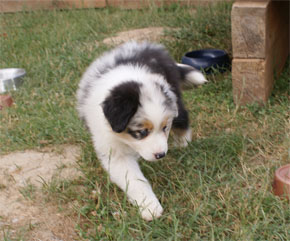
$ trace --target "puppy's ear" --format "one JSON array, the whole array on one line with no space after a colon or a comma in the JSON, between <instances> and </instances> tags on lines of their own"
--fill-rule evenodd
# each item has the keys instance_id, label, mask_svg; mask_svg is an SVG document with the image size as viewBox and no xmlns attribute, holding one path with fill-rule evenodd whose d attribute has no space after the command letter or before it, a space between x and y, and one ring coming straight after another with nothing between
<instances>
[{"instance_id":1,"label":"puppy's ear","mask_svg":"<svg viewBox=\"0 0 290 241\"><path fill-rule=\"evenodd\" d=\"M119 85L113 89L111 91L109 95L102 104L104 114L106 118L110 124L114 132L120 133L125 130L129 122L134 115L137 111L138 107L140 104L139 100L140 92L140 87L141 85L133 81L129 81Z\"/></svg>"}]
</instances>

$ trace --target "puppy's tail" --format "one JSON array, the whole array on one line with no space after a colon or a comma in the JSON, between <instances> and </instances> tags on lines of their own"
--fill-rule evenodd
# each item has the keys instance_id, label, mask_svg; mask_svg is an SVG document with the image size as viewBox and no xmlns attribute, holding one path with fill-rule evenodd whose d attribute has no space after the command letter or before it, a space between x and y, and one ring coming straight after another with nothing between
<instances>
[{"instance_id":1,"label":"puppy's tail","mask_svg":"<svg viewBox=\"0 0 290 241\"><path fill-rule=\"evenodd\" d=\"M176 63L178 67L183 81L186 86L199 85L206 84L204 83L208 82L204 75L198 70L188 65Z\"/></svg>"}]
</instances>

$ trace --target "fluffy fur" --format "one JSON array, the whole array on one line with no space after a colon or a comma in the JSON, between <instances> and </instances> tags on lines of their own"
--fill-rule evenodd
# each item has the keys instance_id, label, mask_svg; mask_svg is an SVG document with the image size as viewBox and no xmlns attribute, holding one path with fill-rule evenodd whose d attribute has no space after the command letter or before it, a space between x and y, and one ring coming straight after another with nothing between
<instances>
[{"instance_id":1,"label":"fluffy fur","mask_svg":"<svg viewBox=\"0 0 290 241\"><path fill-rule=\"evenodd\" d=\"M79 115L85 122L91 134L97 155L103 167L108 173L112 182L116 183L127 195L130 201L139 207L142 217L146 220L161 216L163 209L155 195L149 183L140 170L137 160L141 157L148 161L155 161L165 156L168 149L167 141L171 127L175 134L177 143L182 146L186 146L191 139L191 130L189 126L188 114L183 105L181 97L180 84L184 82L198 85L206 82L204 76L198 71L188 66L175 63L162 45L143 43L129 42L103 55L92 63L82 77L77 94Z\"/></svg>"}]
</instances>

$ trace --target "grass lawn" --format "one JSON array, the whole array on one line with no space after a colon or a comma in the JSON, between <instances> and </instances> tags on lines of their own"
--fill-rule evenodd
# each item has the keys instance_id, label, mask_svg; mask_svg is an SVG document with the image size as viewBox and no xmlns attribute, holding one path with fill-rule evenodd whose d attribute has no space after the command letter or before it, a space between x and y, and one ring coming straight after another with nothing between
<instances>
[{"instance_id":1,"label":"grass lawn","mask_svg":"<svg viewBox=\"0 0 290 241\"><path fill-rule=\"evenodd\" d=\"M75 93L81 75L91 61L110 47L102 43L103 39L123 30L153 26L161 26L173 28L166 31L167 38L159 39L166 46L176 60L180 61L182 54L190 50L210 47L225 49L231 56L230 12L231 3L219 3L218 5L194 10L173 5L165 9L153 7L143 10L96 9L64 11L44 11L7 14L0 14L0 68L13 67L23 67L27 72L24 85L16 92L10 92L15 102L14 107L0 111L0 155L14 151L66 144L79 145L82 149L82 155L79 162L85 177L72 181L64 181L48 185L42 190L50 202L58 203L60 210L65 209L69 203L74 203L72 214L79 224L75 227L80 239L93 240L290 240L290 208L289 201L279 199L271 193L274 170L289 162L289 61L284 71L277 80L271 97L265 106L253 104L245 106L236 106L233 102L231 80L231 72L209 76L210 83L201 87L184 91L183 96L190 113L193 132L193 140L187 148L182 149L171 147L167 157L160 162L152 163L141 161L141 165L145 175L150 181L156 194L164 208L164 215L159 219L149 222L142 221L137 209L129 204L122 193L115 185L111 184L96 158L88 132L78 118L75 108ZM6 240L21 240L21 238L8 233Z\"/></svg>"}]
</instances>

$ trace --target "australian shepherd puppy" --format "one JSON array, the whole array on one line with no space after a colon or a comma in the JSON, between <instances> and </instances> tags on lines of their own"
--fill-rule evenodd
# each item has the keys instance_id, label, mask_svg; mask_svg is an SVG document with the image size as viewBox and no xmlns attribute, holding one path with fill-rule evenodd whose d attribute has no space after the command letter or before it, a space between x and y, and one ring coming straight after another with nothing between
<instances>
[{"instance_id":1,"label":"australian shepherd puppy","mask_svg":"<svg viewBox=\"0 0 290 241\"><path fill-rule=\"evenodd\" d=\"M181 97L180 84L184 82L199 85L206 82L204 76L197 70L188 66L175 63L163 46L158 44L129 42L103 55L91 64L82 77L77 94L79 115L85 122L91 134L97 156L103 167L108 173L112 182L118 185L127 195L129 200L139 207L143 219L148 220L161 216L163 209L151 188L150 184L141 171L137 162L140 157L147 161L157 161L166 155L168 148L167 142L170 130L172 129L178 144L185 147L191 139L191 130L189 124L188 114L184 107Z\"/></svg>"}]
</instances>

